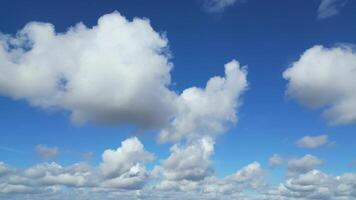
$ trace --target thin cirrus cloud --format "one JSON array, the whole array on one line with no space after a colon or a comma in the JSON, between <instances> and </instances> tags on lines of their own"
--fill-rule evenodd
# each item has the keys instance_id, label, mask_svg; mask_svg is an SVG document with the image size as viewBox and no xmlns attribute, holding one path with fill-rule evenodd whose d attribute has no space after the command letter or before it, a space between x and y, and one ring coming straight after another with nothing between
<instances>
[{"instance_id":1,"label":"thin cirrus cloud","mask_svg":"<svg viewBox=\"0 0 356 200\"><path fill-rule=\"evenodd\" d=\"M146 129L162 130L159 137L160 142L175 141L186 138L191 139L204 134L212 137L224 131L227 124L237 122L237 110L240 104L240 97L247 87L247 69L234 60L225 65L225 77L214 77L209 80L205 88L194 87L185 89L181 95L167 88L171 82L170 73L173 65L170 61L167 38L153 30L148 20L135 18L131 22L118 13L114 12L100 17L96 26L90 28L80 23L71 28L66 33L56 33L53 25L48 23L30 22L13 37L9 35L1 34L0 42L0 94L17 99L27 100L31 105L45 109L58 108L69 112L73 123L78 124L89 122L118 125L129 124Z\"/></svg>"},{"instance_id":2,"label":"thin cirrus cloud","mask_svg":"<svg viewBox=\"0 0 356 200\"><path fill-rule=\"evenodd\" d=\"M284 71L283 76L288 82L286 93L289 96L299 101L301 104L314 109L319 108L323 110L323 115L332 125L347 124L352 124L356 123L356 65L356 54L352 45L345 44L329 48L318 45L311 48L305 51L298 60L292 63L291 67Z\"/></svg>"},{"instance_id":3,"label":"thin cirrus cloud","mask_svg":"<svg viewBox=\"0 0 356 200\"><path fill-rule=\"evenodd\" d=\"M318 8L318 13L317 18L320 19L324 19L332 17L338 14L342 8L343 7L345 6L348 1L349 0L321 0L321 2Z\"/></svg>"},{"instance_id":4,"label":"thin cirrus cloud","mask_svg":"<svg viewBox=\"0 0 356 200\"><path fill-rule=\"evenodd\" d=\"M247 0L203 0L203 7L206 12L213 13L220 13L224 11L225 9L234 5L241 2L245 2Z\"/></svg>"}]
</instances>

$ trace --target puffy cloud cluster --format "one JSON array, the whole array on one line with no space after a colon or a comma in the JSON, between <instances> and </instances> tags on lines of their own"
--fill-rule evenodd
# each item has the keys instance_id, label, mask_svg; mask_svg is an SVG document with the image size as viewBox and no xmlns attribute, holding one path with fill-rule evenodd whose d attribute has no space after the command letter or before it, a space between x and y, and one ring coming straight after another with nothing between
<instances>
[{"instance_id":1,"label":"puffy cloud cluster","mask_svg":"<svg viewBox=\"0 0 356 200\"><path fill-rule=\"evenodd\" d=\"M288 179L283 183L280 184L277 188L269 190L266 194L267 198L272 200L276 199L295 200L310 200L308 199L323 200L327 199L334 200L352 200L356 199L356 186L355 188L356 174L346 173L340 176L335 176L329 175L317 170L313 170Z\"/></svg>"},{"instance_id":2,"label":"puffy cloud cluster","mask_svg":"<svg viewBox=\"0 0 356 200\"><path fill-rule=\"evenodd\" d=\"M321 0L321 2L318 8L318 19L323 19L331 17L337 15L342 7L346 4L348 0Z\"/></svg>"},{"instance_id":3,"label":"puffy cloud cluster","mask_svg":"<svg viewBox=\"0 0 356 200\"><path fill-rule=\"evenodd\" d=\"M195 165L189 169L200 169L196 163L194 155L184 154L195 146L195 150L201 151L212 152L210 140L205 138L199 142L179 148L179 153L187 158L180 157L173 150L171 155L158 166L162 170L168 170L167 160L184 160L185 162L174 161L179 167L169 166L176 169L178 175L166 175L160 171L162 179L157 178L157 174L154 169L151 176L146 177L146 184L138 184L133 181L124 181L116 187L108 186L104 180L113 180L102 174L102 164L95 168L83 163L80 163L65 167L55 163L42 163L24 170L18 170L4 164L0 164L2 170L6 165L7 173L0 176L0 198L11 199L27 198L32 199L70 199L74 198L79 199L143 199L151 200L158 199L178 200L176 199L191 199L195 200L202 199L214 200L221 199L262 200L323 200L327 199L334 200L356 200L356 174L346 173L339 176L329 175L318 170L314 169L321 162L314 162L318 158L307 155L299 159L291 159L288 164L288 171L292 167L297 168L303 168L303 170L294 170L299 173L287 174L286 180L276 185L267 182L266 172L258 162L254 162L244 167L232 174L222 178L210 174L202 178L191 178L180 171L182 165L189 165L189 160ZM115 151L109 150L116 153L119 161L126 153L131 155L127 159L132 159L136 154L138 158L146 151L141 148L142 144L135 138L131 138L123 142L122 146ZM145 160L134 161L128 161L132 166L122 167L124 163L117 163L115 168L118 172L123 168L122 174L127 174L127 177L135 177L138 173L131 173L138 162L144 165ZM136 153L127 152L129 146L135 146ZM132 182L133 186L129 187L124 186L127 182ZM206 150L199 150L199 148L206 148ZM140 187L132 187L138 185Z\"/></svg>"},{"instance_id":4,"label":"puffy cloud cluster","mask_svg":"<svg viewBox=\"0 0 356 200\"><path fill-rule=\"evenodd\" d=\"M54 107L69 111L73 122L78 123L93 121L101 123L131 123L146 127L153 127L160 126L169 120L174 108L173 104L175 94L168 90L166 86L170 83L170 71L172 66L167 51L167 39L153 30L147 19L136 19L129 21L118 13L118 12L102 16L96 26L90 28L80 23L70 28L64 33L56 33L53 24L34 22L29 23L13 37L6 35L2 35L0 41L0 93L15 99L25 99L35 106L46 108Z\"/></svg>"},{"instance_id":5,"label":"puffy cloud cluster","mask_svg":"<svg viewBox=\"0 0 356 200\"><path fill-rule=\"evenodd\" d=\"M297 145L302 148L307 148L311 149L316 148L329 143L327 135L321 135L319 136L306 136L302 138L297 141Z\"/></svg>"},{"instance_id":6,"label":"puffy cloud cluster","mask_svg":"<svg viewBox=\"0 0 356 200\"><path fill-rule=\"evenodd\" d=\"M316 168L322 164L323 164L323 161L316 157L308 154L300 158L295 158L288 161L288 173L289 175L293 175L305 173Z\"/></svg>"},{"instance_id":7,"label":"puffy cloud cluster","mask_svg":"<svg viewBox=\"0 0 356 200\"><path fill-rule=\"evenodd\" d=\"M136 138L130 138L122 142L121 146L116 150L105 150L102 156L103 162L97 167L92 167L85 163L79 163L66 167L54 162L50 163L45 163L39 164L24 170L19 170L9 167L0 161L0 195L26 193L44 193L53 192L53 188L63 187L76 188L80 189L85 188L94 189L98 191L103 190L137 190L142 188L149 177L149 175L145 168L146 163L153 159L153 155L145 150L141 142Z\"/></svg>"},{"instance_id":8,"label":"puffy cloud cluster","mask_svg":"<svg viewBox=\"0 0 356 200\"><path fill-rule=\"evenodd\" d=\"M241 68L239 63L234 60L225 65L225 77L212 77L207 83L205 89L194 87L184 90L178 99L178 112L172 121L170 126L162 130L159 137L160 141L176 141L185 137L189 139L198 139L206 135L214 137L215 135L224 131L226 123L231 122L236 122L237 118L236 111L239 105L239 97L246 88L247 84L246 75L247 73L245 68Z\"/></svg>"},{"instance_id":9,"label":"puffy cloud cluster","mask_svg":"<svg viewBox=\"0 0 356 200\"><path fill-rule=\"evenodd\" d=\"M213 136L224 130L227 123L237 121L236 113L239 103L239 97L247 86L246 73L245 68L241 68L238 62L234 60L225 65L225 77L217 77L211 78L204 89L193 87L187 89L180 95L168 88L171 82L170 71L173 65L169 60L168 41L163 35L154 31L147 19L134 18L131 22L118 13L114 12L100 17L96 26L88 27L81 23L69 28L67 32L57 33L52 24L35 22L29 23L14 36L2 34L0 38L0 94L17 99L25 99L32 105L47 109L61 109L69 112L74 123L83 123L89 121L102 124L128 124L147 129L162 130L159 139L163 141L178 140L187 137L192 139L196 135L209 135Z\"/></svg>"},{"instance_id":10,"label":"puffy cloud cluster","mask_svg":"<svg viewBox=\"0 0 356 200\"><path fill-rule=\"evenodd\" d=\"M305 51L298 61L294 62L290 68L283 73L283 77L289 81L287 91L288 95L298 100L303 104L309 107L316 108L322 108L324 111L324 115L332 124L345 124L356 123L356 79L354 78L356 75L356 54L351 46L344 45L332 48L326 48L322 46L315 46Z\"/></svg>"},{"instance_id":11,"label":"puffy cloud cluster","mask_svg":"<svg viewBox=\"0 0 356 200\"><path fill-rule=\"evenodd\" d=\"M153 155L145 150L143 144L136 138L131 138L122 142L121 147L116 150L105 150L102 156L103 162L100 164L99 169L104 178L103 185L104 187L115 188L136 189L141 188L148 177L148 173L147 173L145 168L145 164L153 159Z\"/></svg>"}]
</instances>

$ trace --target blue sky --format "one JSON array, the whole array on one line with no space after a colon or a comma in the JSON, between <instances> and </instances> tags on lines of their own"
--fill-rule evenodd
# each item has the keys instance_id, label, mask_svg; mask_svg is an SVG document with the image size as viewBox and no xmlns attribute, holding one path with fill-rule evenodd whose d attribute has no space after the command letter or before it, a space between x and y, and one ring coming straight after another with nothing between
<instances>
[{"instance_id":1,"label":"blue sky","mask_svg":"<svg viewBox=\"0 0 356 200\"><path fill-rule=\"evenodd\" d=\"M44 195L60 199L72 198L63 194L66 189L73 196L84 190L92 196L88 199L130 198L135 199L155 199L164 194L173 199L224 199L228 198L247 199L356 199L356 184L345 181L350 191L334 191L330 185L338 175L346 180L356 180L355 152L356 110L355 84L356 55L354 48L356 41L356 2L351 0L270 0L266 1L248 0L132 1L123 0L89 1L36 1L4 0L0 7L0 60L0 130L0 199L41 199ZM44 165L44 172L60 179L60 172L55 173L44 163L60 165L71 180L79 177L70 173L69 167L77 164L92 167L83 178L85 183L52 182L42 177L41 188L31 181L27 171L37 165ZM299 179L311 173L321 181L309 183L316 191L289 191L287 187L276 189L279 184L286 186L289 179L297 184ZM107 14L114 17L104 20L111 28L118 27L118 19L126 20L126 24L103 34L102 43L98 42L90 35L99 18ZM99 78L89 76L88 81L98 81L98 89L103 99L85 87L72 93L70 86L88 73L97 73ZM36 71L36 66L53 70L65 79L64 90L47 88L43 85L51 85L53 76ZM33 21L51 23L57 34L48 38L35 30L47 30L44 24L23 29L27 24ZM81 21L86 26L88 36L71 37L67 30ZM136 170L140 181L126 180L133 184L123 188L112 173L121 178ZM116 38L121 46L102 54L96 52L95 45L115 43ZM206 88L207 80L218 75L226 82L217 85L218 89L211 92ZM30 73L30 78L21 75L21 67L35 70ZM117 98L126 100L126 88L129 102L123 106L115 103ZM108 184L93 186L90 180L94 177ZM73 122L73 112L82 111L79 123ZM203 95L197 102L189 101L190 95ZM232 71L224 73L224 66L227 62L231 64ZM31 53L37 43L43 54ZM114 156L105 160L104 155L110 148ZM13 183L15 177L26 177L27 181ZM34 38L30 39L17 34L21 30ZM273 164L270 158L276 154L280 161ZM232 186L227 191L217 192L226 185ZM147 26L134 25L134 18ZM62 92L65 97L59 100L54 97ZM118 75L111 80L110 69ZM169 135L159 141L165 130ZM132 150L141 144L145 149ZM61 35L68 43L58 41ZM81 57L86 53L96 58ZM126 157L129 166L122 166ZM191 88L190 93L184 96L187 88ZM84 64L75 65L84 58ZM86 32L78 28L75 33ZM24 50L17 55L14 50ZM122 141L129 141L126 148ZM183 160L191 154L191 160ZM58 80L53 80L57 88ZM320 188L328 188L322 193ZM83 46L74 46L75 42ZM169 77L169 81L160 80Z\"/></svg>"}]
</instances>

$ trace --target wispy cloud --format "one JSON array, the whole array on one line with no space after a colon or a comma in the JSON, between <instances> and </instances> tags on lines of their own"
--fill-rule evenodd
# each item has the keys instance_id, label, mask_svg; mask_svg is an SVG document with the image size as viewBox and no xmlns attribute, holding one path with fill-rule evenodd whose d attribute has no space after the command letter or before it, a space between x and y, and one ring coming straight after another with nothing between
<instances>
[{"instance_id":1,"label":"wispy cloud","mask_svg":"<svg viewBox=\"0 0 356 200\"><path fill-rule=\"evenodd\" d=\"M230 7L236 4L237 3L241 2L245 2L247 0L204 0L204 8L207 12L214 13L219 13L223 11L228 7Z\"/></svg>"},{"instance_id":2,"label":"wispy cloud","mask_svg":"<svg viewBox=\"0 0 356 200\"><path fill-rule=\"evenodd\" d=\"M3 151L11 152L16 153L25 153L23 151L16 149L4 146L0 146L0 150Z\"/></svg>"},{"instance_id":3,"label":"wispy cloud","mask_svg":"<svg viewBox=\"0 0 356 200\"><path fill-rule=\"evenodd\" d=\"M342 7L344 7L348 0L322 0L319 6L318 11L318 19L324 19L337 15Z\"/></svg>"}]
</instances>

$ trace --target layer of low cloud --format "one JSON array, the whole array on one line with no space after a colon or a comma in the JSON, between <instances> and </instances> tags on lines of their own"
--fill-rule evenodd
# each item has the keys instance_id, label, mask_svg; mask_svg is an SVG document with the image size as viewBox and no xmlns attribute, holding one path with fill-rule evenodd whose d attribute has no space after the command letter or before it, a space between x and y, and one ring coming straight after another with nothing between
<instances>
[{"instance_id":1,"label":"layer of low cloud","mask_svg":"<svg viewBox=\"0 0 356 200\"><path fill-rule=\"evenodd\" d=\"M338 14L343 6L349 1L347 0L321 0L321 2L318 8L318 14L317 18L320 19L324 19L332 17Z\"/></svg>"},{"instance_id":2,"label":"layer of low cloud","mask_svg":"<svg viewBox=\"0 0 356 200\"><path fill-rule=\"evenodd\" d=\"M329 144L328 137L327 135L322 135L318 136L305 136L297 141L297 146L304 148L313 149L324 145Z\"/></svg>"},{"instance_id":3,"label":"layer of low cloud","mask_svg":"<svg viewBox=\"0 0 356 200\"><path fill-rule=\"evenodd\" d=\"M0 169L6 169L6 173L0 173L0 198L9 199L17 199L25 197L29 199L95 199L145 199L149 200L158 199L174 200L179 199L212 199L273 200L305 200L309 199L322 200L328 199L333 200L356 200L356 174L346 173L336 176L327 174L316 169L320 164L317 158L310 155L290 160L288 164L288 169L298 173L287 174L285 180L276 185L268 182L266 178L267 173L259 162L254 162L238 170L233 174L220 178L210 173L202 178L191 178L194 176L184 174L185 165L189 165L188 161L192 160L193 169L197 171L205 167L199 168L194 155L185 155L192 149L207 148L202 152L212 152L212 143L207 139L179 148L178 152L173 151L169 157L158 165L166 170L175 168L178 174L163 175L163 179L157 179L155 172L143 170L148 161L139 155L149 153L137 138L128 138L117 150L106 150L118 155L111 158L120 160L127 159L128 163L114 162L110 161L111 169L118 169L119 173L113 176L107 176L102 173L103 165L94 167L84 163L78 163L68 166L63 166L57 163L42 163L23 170L15 169L0 161ZM177 163L177 167L166 164L169 162ZM170 160L184 160L187 162L174 161ZM107 164L107 160L103 160L102 164ZM134 150L129 150L132 145ZM209 157L210 153L205 156Z\"/></svg>"},{"instance_id":4,"label":"layer of low cloud","mask_svg":"<svg viewBox=\"0 0 356 200\"><path fill-rule=\"evenodd\" d=\"M1 34L0 39L0 95L26 100L33 106L51 110L64 110L69 112L72 122L76 124L91 122L107 125L117 125L128 124L144 129L162 130L159 138L161 142L176 141L186 138L190 139L205 135L213 137L224 130L227 124L237 120L237 110L240 104L240 97L247 86L246 73L246 67L241 67L239 63L234 60L225 65L225 77L214 77L209 80L205 88L192 87L184 90L182 94L178 94L168 88L171 82L170 72L173 66L171 62L167 38L153 29L147 19L134 18L131 22L119 13L115 12L100 17L96 26L88 27L81 23L69 28L67 32L57 33L53 25L49 23L30 22L14 36Z\"/></svg>"},{"instance_id":5,"label":"layer of low cloud","mask_svg":"<svg viewBox=\"0 0 356 200\"><path fill-rule=\"evenodd\" d=\"M291 97L296 99L302 104L312 108L318 108L324 110L323 116L330 121L331 124L349 124L356 123L356 66L356 54L351 45L344 45L331 48L327 48L322 46L315 46L305 51L301 56L299 60L295 62L283 73L283 77L288 81L287 94Z\"/></svg>"}]
</instances>

